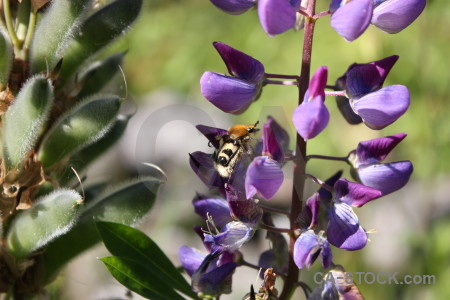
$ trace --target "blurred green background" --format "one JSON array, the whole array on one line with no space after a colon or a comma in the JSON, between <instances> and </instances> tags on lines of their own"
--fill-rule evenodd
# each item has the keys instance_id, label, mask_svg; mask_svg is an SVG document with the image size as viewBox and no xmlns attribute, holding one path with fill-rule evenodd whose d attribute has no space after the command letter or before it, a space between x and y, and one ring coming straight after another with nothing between
<instances>
[{"instance_id":1,"label":"blurred green background","mask_svg":"<svg viewBox=\"0 0 450 300\"><path fill-rule=\"evenodd\" d=\"M450 3L445 0L429 0L423 14L408 28L396 35L388 35L371 26L362 36L352 43L345 42L330 26L328 17L318 20L316 28L313 50L312 71L322 65L328 66L330 85L354 62L365 63L396 54L401 56L384 85L401 84L408 86L411 94L411 106L408 112L392 125L380 131L372 131L363 125L353 126L347 125L338 112L333 97L327 97L326 103L331 113L331 122L322 134L308 143L308 153L343 156L356 147L359 141L406 131L409 135L389 156L390 161L411 159L415 169L410 182L403 190L356 210L362 226L378 231L371 235L372 242L362 251L354 252L333 249L334 261L352 272L396 272L414 275L431 274L436 276L436 285L398 285L360 284L360 290L367 299L450 299L450 285L446 283L450 275L450 126L449 121L450 63ZM273 114L287 127L297 100L297 88L286 86L266 86L261 98L240 116L229 116L222 113L202 97L198 81L205 70L226 73L226 67L212 46L212 41L223 41L263 62L268 73L300 74L302 32L290 31L270 39L261 29L255 9L237 17L225 14L206 0L147 0L141 17L129 35L107 51L129 50L124 65L129 92L144 110L151 111L166 104L184 103L206 111L224 128L236 123L254 123L258 118L262 123L268 113ZM167 125L160 135L176 141L158 147L159 153L181 153L181 159L155 156L152 162L161 166L168 175L169 179L158 204L146 225L146 230L178 264L176 255L178 247L184 244L199 246L199 241L190 232L193 224L201 224L191 208L190 201L196 192L207 191L190 171L186 153L198 150L208 151L205 141L192 128L188 129L191 136L177 133L186 123L176 122ZM348 177L347 165L314 161L308 165L308 172L324 179L340 168L344 168ZM255 264L258 257L254 251L258 246L268 247L261 233L244 254ZM290 187L286 185L272 202L279 207L287 206ZM235 289L242 293L258 276L253 272L241 288L238 280L233 281ZM312 271L302 271L302 278L313 285L311 279L314 272L321 271L317 263ZM204 145L201 150L186 142L194 138ZM318 10L326 10L329 1L318 1ZM243 294L238 294L225 299L240 299ZM310 185L307 192L313 192L317 187Z\"/></svg>"}]
</instances>

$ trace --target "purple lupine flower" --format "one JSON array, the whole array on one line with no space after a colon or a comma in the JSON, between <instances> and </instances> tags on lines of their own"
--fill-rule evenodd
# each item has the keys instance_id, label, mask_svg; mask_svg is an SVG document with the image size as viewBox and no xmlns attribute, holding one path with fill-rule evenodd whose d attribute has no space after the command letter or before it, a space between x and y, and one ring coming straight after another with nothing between
<instances>
[{"instance_id":1,"label":"purple lupine flower","mask_svg":"<svg viewBox=\"0 0 450 300\"><path fill-rule=\"evenodd\" d=\"M199 215L205 220L211 217L214 221L214 225L220 228L224 227L228 223L232 221L230 210L227 200L221 198L217 198L200 195L198 195L194 198L193 203L195 212Z\"/></svg>"},{"instance_id":2,"label":"purple lupine flower","mask_svg":"<svg viewBox=\"0 0 450 300\"><path fill-rule=\"evenodd\" d=\"M234 219L238 220L244 223L248 223L255 227L259 223L262 218L263 214L263 210L259 206L257 201L253 199L247 199L244 190L239 185L237 189L232 184L226 184L225 190L226 192L226 196L231 213Z\"/></svg>"},{"instance_id":3,"label":"purple lupine flower","mask_svg":"<svg viewBox=\"0 0 450 300\"><path fill-rule=\"evenodd\" d=\"M387 33L398 33L412 23L422 12L426 4L426 0L354 0L350 1L346 0L333 0L330 5L330 10L332 14L331 19L331 26L346 40L350 42L361 36L371 23L378 28Z\"/></svg>"},{"instance_id":4,"label":"purple lupine flower","mask_svg":"<svg viewBox=\"0 0 450 300\"><path fill-rule=\"evenodd\" d=\"M233 221L228 223L222 228L220 233L214 234L204 234L206 244L207 243L212 243L212 250L222 252L225 251L232 252L236 251L241 248L243 244L247 242L252 238L256 228L255 228L253 224L245 223L237 221Z\"/></svg>"},{"instance_id":5,"label":"purple lupine flower","mask_svg":"<svg viewBox=\"0 0 450 300\"><path fill-rule=\"evenodd\" d=\"M336 31L340 35L346 40L350 42L359 37L368 27L372 18L373 10L373 0L355 0L351 1L343 0L333 0L330 5L330 11L332 12L331 21L331 25Z\"/></svg>"},{"instance_id":6,"label":"purple lupine flower","mask_svg":"<svg viewBox=\"0 0 450 300\"><path fill-rule=\"evenodd\" d=\"M256 5L256 0L210 0L215 6L227 13L236 15L241 14L245 12L252 7Z\"/></svg>"},{"instance_id":7,"label":"purple lupine flower","mask_svg":"<svg viewBox=\"0 0 450 300\"><path fill-rule=\"evenodd\" d=\"M229 76L208 71L203 74L200 80L201 90L202 95L214 105L223 111L228 113L237 114L244 112L252 102L258 98L261 93L265 74L263 64L257 60L221 42L214 42L213 44L225 63L229 72L233 76Z\"/></svg>"},{"instance_id":8,"label":"purple lupine flower","mask_svg":"<svg viewBox=\"0 0 450 300\"><path fill-rule=\"evenodd\" d=\"M206 185L210 188L217 188L224 193L224 180L217 172L214 167L214 163L211 155L200 151L197 151L189 154L189 162L192 169L202 181Z\"/></svg>"},{"instance_id":9,"label":"purple lupine flower","mask_svg":"<svg viewBox=\"0 0 450 300\"><path fill-rule=\"evenodd\" d=\"M360 207L369 202L382 196L382 192L373 188L357 183L348 181L341 178L334 185L333 200L329 212L329 221L327 229L327 238L330 243L338 248L350 250L358 250L363 248L367 242L367 233L359 224L358 218L354 212L351 206Z\"/></svg>"},{"instance_id":10,"label":"purple lupine flower","mask_svg":"<svg viewBox=\"0 0 450 300\"><path fill-rule=\"evenodd\" d=\"M387 33L394 34L399 32L407 27L421 14L424 9L426 4L426 0L375 0L375 6L371 23L381 30Z\"/></svg>"},{"instance_id":11,"label":"purple lupine flower","mask_svg":"<svg viewBox=\"0 0 450 300\"><path fill-rule=\"evenodd\" d=\"M359 181L365 185L379 190L385 195L393 192L403 187L408 182L413 170L413 166L411 161L403 161L387 163L381 163L390 152L399 143L407 136L403 132L395 135L360 142L355 150L350 153L349 160L352 165L351 174Z\"/></svg>"},{"instance_id":12,"label":"purple lupine flower","mask_svg":"<svg viewBox=\"0 0 450 300\"><path fill-rule=\"evenodd\" d=\"M208 254L204 254L193 248L186 246L182 246L179 250L179 258L182 265L185 270L192 279L192 286L194 291L202 293L206 295L217 296L221 294L226 294L231 293L231 285L232 275L237 266L237 265L234 261L234 255L230 253L225 252L219 255L218 253Z\"/></svg>"},{"instance_id":13,"label":"purple lupine flower","mask_svg":"<svg viewBox=\"0 0 450 300\"><path fill-rule=\"evenodd\" d=\"M269 156L274 160L281 164L285 161L285 155L289 150L289 135L273 118L269 116L266 123L262 127L262 148L261 152L263 156Z\"/></svg>"},{"instance_id":14,"label":"purple lupine flower","mask_svg":"<svg viewBox=\"0 0 450 300\"><path fill-rule=\"evenodd\" d=\"M296 24L297 12L300 8L300 0L293 0L289 1L285 0L258 0L258 13L260 22L264 30L269 36L273 36L284 32L292 28L294 28Z\"/></svg>"},{"instance_id":15,"label":"purple lupine flower","mask_svg":"<svg viewBox=\"0 0 450 300\"><path fill-rule=\"evenodd\" d=\"M349 103L341 100L340 110L345 112L343 114L350 123L358 123L358 117L366 124L369 128L376 130L384 128L392 123L405 113L409 106L410 100L410 95L408 89L402 85L394 85L382 88L382 86L388 73L397 60L399 56L391 56L381 60L365 64L353 64L342 77L338 79L337 84L339 87L344 88L349 99ZM352 109L357 116L355 119L352 112L348 111L348 104Z\"/></svg>"},{"instance_id":16,"label":"purple lupine flower","mask_svg":"<svg viewBox=\"0 0 450 300\"><path fill-rule=\"evenodd\" d=\"M320 235L316 235L313 230L309 230L302 233L296 241L294 245L294 261L299 269L301 269L306 266L308 270L312 265L320 254L322 258L322 265L324 269L328 268L331 264L332 260L332 255L330 246L327 240Z\"/></svg>"},{"instance_id":17,"label":"purple lupine flower","mask_svg":"<svg viewBox=\"0 0 450 300\"><path fill-rule=\"evenodd\" d=\"M306 93L303 101L294 111L292 119L295 127L297 131L305 140L313 138L323 131L328 124L330 116L328 110L324 104L325 96L324 90L326 86L327 76L327 67L323 66L315 72L310 81L309 87Z\"/></svg>"},{"instance_id":18,"label":"purple lupine flower","mask_svg":"<svg viewBox=\"0 0 450 300\"><path fill-rule=\"evenodd\" d=\"M259 156L254 158L247 169L245 181L245 185L246 195L249 200L251 198L257 194L263 198L268 200L274 196L283 183L284 177L283 173L278 163L274 160L266 156Z\"/></svg>"}]
</instances>

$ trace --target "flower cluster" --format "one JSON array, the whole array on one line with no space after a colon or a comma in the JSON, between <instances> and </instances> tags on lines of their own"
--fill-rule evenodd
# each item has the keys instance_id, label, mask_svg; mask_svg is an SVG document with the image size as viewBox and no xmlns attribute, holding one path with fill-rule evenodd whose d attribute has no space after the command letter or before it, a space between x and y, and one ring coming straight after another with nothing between
<instances>
[{"instance_id":1,"label":"flower cluster","mask_svg":"<svg viewBox=\"0 0 450 300\"><path fill-rule=\"evenodd\" d=\"M180 259L186 271L192 278L193 289L203 296L217 296L231 291L231 278L237 267L245 266L277 273L288 283L293 273L290 267L294 264L300 269L309 269L319 257L324 270L331 267L333 276L344 270L333 263L332 247L354 251L367 246L368 235L353 209L400 189L407 183L414 169L410 161L382 162L388 155L407 135L402 133L360 142L346 157L332 157L305 153L306 142L318 136L328 125L331 116L326 104L326 96L336 96L336 103L343 117L352 125L363 123L372 130L380 130L393 123L407 111L410 103L410 93L404 85L382 86L399 57L395 55L367 63L353 63L333 85L328 84L328 66L320 66L311 77L268 73L260 61L224 43L214 42L215 47L228 69L229 75L206 71L200 79L201 93L212 104L226 113L241 114L259 98L267 84L297 85L301 92L298 106L292 113L292 124L297 132L296 152L291 150L289 133L270 115L260 129L253 125L235 125L228 130L198 124L197 129L205 136L214 149L213 153L195 152L190 154L190 166L210 190L210 196L197 196L193 203L195 210L207 223L203 228L196 228L208 252L202 254L186 245L180 249ZM331 26L348 41L356 40L370 23L388 33L397 33L413 22L424 9L425 1L367 0L331 1L330 11L314 14L315 1L285 0L211 0L217 7L231 14L240 14L257 5L262 28L270 35L278 34L294 27L301 28L301 17L308 27L318 19L331 13ZM344 161L350 165L350 173L354 181L343 178L341 170L325 181L305 172L309 159L327 159ZM294 190L289 213L270 207L270 200L274 198L285 180L283 166L294 164ZM267 236L273 246L260 254L257 266L247 263L239 249L251 239L257 229L267 230ZM299 209L293 207L302 201L303 195L296 195L296 186L309 178L320 187L309 197ZM345 287L338 285L317 287L333 299L345 296L349 299L360 299L345 294ZM274 213L287 214L290 220L290 228L277 228L271 220ZM278 292L267 287L274 284L266 284L261 294L276 297ZM290 292L288 286L279 299L285 299ZM284 236L285 232L289 234L289 248ZM259 129L262 133L259 139L254 135ZM305 42L306 51L312 51ZM272 78L287 79L279 82ZM313 38L305 33L305 38Z\"/></svg>"}]
</instances>

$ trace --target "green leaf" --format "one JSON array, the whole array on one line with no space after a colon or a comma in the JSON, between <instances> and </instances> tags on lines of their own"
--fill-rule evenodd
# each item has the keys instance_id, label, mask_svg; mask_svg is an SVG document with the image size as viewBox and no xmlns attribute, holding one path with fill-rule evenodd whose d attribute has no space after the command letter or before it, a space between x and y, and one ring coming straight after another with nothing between
<instances>
[{"instance_id":1,"label":"green leaf","mask_svg":"<svg viewBox=\"0 0 450 300\"><path fill-rule=\"evenodd\" d=\"M61 54L74 34L76 30L80 25L80 21L86 12L91 0L59 0L51 1L50 7L46 10L37 26L30 49L30 63L31 73L36 73L44 71L48 68L51 70L61 58Z\"/></svg>"},{"instance_id":2,"label":"green leaf","mask_svg":"<svg viewBox=\"0 0 450 300\"><path fill-rule=\"evenodd\" d=\"M67 189L59 189L41 198L29 209L22 212L15 218L10 226L6 239L6 244L8 251L18 258L24 258L32 252L44 246L57 237L62 235L69 231L75 224L77 220L82 202L82 198L77 192Z\"/></svg>"},{"instance_id":3,"label":"green leaf","mask_svg":"<svg viewBox=\"0 0 450 300\"><path fill-rule=\"evenodd\" d=\"M142 6L142 0L117 0L102 8L88 18L82 25L79 32L75 37L66 50L63 56L64 62L60 73L62 83L71 77L82 64L90 57L106 46L129 29L132 24L137 18Z\"/></svg>"},{"instance_id":4,"label":"green leaf","mask_svg":"<svg viewBox=\"0 0 450 300\"><path fill-rule=\"evenodd\" d=\"M83 84L82 90L78 93L77 98L80 99L99 92L119 73L119 69L124 57L125 53L117 53L103 60L92 63L88 69L84 73L80 75L78 81Z\"/></svg>"},{"instance_id":5,"label":"green leaf","mask_svg":"<svg viewBox=\"0 0 450 300\"><path fill-rule=\"evenodd\" d=\"M3 90L6 86L8 82L12 66L13 58L13 48L11 42L7 33L5 29L0 24L0 90Z\"/></svg>"},{"instance_id":6,"label":"green leaf","mask_svg":"<svg viewBox=\"0 0 450 300\"><path fill-rule=\"evenodd\" d=\"M90 201L83 211L79 221L75 227L69 232L48 245L47 250L44 254L46 271L45 282L51 281L57 273L66 263L79 254L99 242L101 238L96 228L95 219L131 225L135 224L143 218L151 208L156 198L157 193L162 181L151 176L151 178L144 178L127 183L111 191L102 194L92 201Z\"/></svg>"},{"instance_id":7,"label":"green leaf","mask_svg":"<svg viewBox=\"0 0 450 300\"><path fill-rule=\"evenodd\" d=\"M33 149L41 133L49 114L53 101L53 88L50 80L41 75L39 75L29 79L19 92L15 100L5 114L4 129L4 135L3 139L5 147L4 148L5 156L8 167L17 167L25 158L31 149Z\"/></svg>"},{"instance_id":8,"label":"green leaf","mask_svg":"<svg viewBox=\"0 0 450 300\"><path fill-rule=\"evenodd\" d=\"M49 167L56 163L65 157L97 141L105 135L110 129L113 123L116 118L122 101L118 96L112 95L96 95L85 100L63 115L54 125L46 135L38 152L38 159L43 162L44 167Z\"/></svg>"},{"instance_id":9,"label":"green leaf","mask_svg":"<svg viewBox=\"0 0 450 300\"><path fill-rule=\"evenodd\" d=\"M97 227L106 247L113 255L132 259L141 263L151 270L156 275L165 282L171 282L171 286L175 289L193 298L197 299L196 295L192 290L189 284L154 241L138 230L122 224L99 221Z\"/></svg>"},{"instance_id":10,"label":"green leaf","mask_svg":"<svg viewBox=\"0 0 450 300\"><path fill-rule=\"evenodd\" d=\"M183 300L185 299L178 294L169 286L170 282L166 282L153 273L149 273L148 269L141 263L128 258L112 256L114 257L105 257L100 259L102 261L116 280L118 280L122 285L144 297L154 300Z\"/></svg>"}]
</instances>

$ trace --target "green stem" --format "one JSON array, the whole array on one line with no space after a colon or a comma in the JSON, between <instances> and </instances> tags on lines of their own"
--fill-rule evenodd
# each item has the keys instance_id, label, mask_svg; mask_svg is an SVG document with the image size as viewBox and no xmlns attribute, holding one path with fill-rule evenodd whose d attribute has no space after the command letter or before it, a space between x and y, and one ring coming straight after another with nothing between
<instances>
[{"instance_id":1,"label":"green stem","mask_svg":"<svg viewBox=\"0 0 450 300\"><path fill-rule=\"evenodd\" d=\"M296 221L302 209L303 198L305 179L306 157L306 141L297 133L296 142L296 152L293 160L294 164L293 189L292 196L290 222L291 232L289 239L289 259L288 272L279 300L286 300L290 298L296 288L299 274L299 270L295 263L293 258L296 236L292 233L300 227ZM312 17L315 13L315 8L316 0L310 0L307 5L305 22L301 70L299 84L299 104L301 104L309 84L311 64L311 60L313 37L314 33L315 21Z\"/></svg>"},{"instance_id":2,"label":"green stem","mask_svg":"<svg viewBox=\"0 0 450 300\"><path fill-rule=\"evenodd\" d=\"M24 43L22 48L22 52L21 55L23 60L27 60L28 58L29 51L28 51L32 41L32 39L34 35L36 20L37 16L36 12L32 9L30 12L28 29L26 35Z\"/></svg>"},{"instance_id":3,"label":"green stem","mask_svg":"<svg viewBox=\"0 0 450 300\"><path fill-rule=\"evenodd\" d=\"M10 9L10 5L9 0L3 0L4 15L7 28L8 31L16 53L20 50L20 42L18 38L14 29L14 26L12 22L12 18Z\"/></svg>"}]
</instances>

